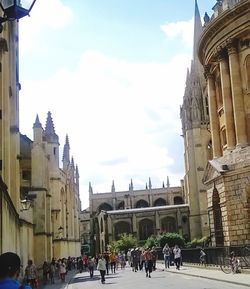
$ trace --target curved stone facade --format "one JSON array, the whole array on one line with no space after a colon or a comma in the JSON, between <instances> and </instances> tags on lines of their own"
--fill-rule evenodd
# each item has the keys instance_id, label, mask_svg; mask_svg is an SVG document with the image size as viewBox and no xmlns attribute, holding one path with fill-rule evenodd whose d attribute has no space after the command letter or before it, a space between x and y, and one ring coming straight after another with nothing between
<instances>
[{"instance_id":1,"label":"curved stone facade","mask_svg":"<svg viewBox=\"0 0 250 289\"><path fill-rule=\"evenodd\" d=\"M208 206L213 244L219 245L236 245L250 242L250 202L249 191L250 167L249 163L250 155L250 43L250 0L236 1L218 1L214 8L214 15L206 22L199 41L198 54L205 71L207 83L210 123L211 136L212 140L213 160L209 161L203 180L209 186L208 195Z\"/></svg>"}]
</instances>

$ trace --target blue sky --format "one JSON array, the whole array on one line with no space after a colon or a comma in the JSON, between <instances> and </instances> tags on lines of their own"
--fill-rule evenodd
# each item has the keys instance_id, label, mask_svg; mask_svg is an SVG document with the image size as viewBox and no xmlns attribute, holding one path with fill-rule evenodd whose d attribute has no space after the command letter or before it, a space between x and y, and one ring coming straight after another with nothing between
<instances>
[{"instance_id":1,"label":"blue sky","mask_svg":"<svg viewBox=\"0 0 250 289\"><path fill-rule=\"evenodd\" d=\"M163 0L37 0L30 17L20 20L20 80L22 87L20 94L20 131L33 139L32 128L37 113L44 127L48 110L52 113L56 132L59 136L62 150L67 133L70 141L71 154L79 168L80 178L80 190L83 210L88 206L88 182L92 183L94 193L110 191L113 179L117 191L127 190L132 177L135 189L143 189L150 176L153 187L161 187L169 175L170 185L179 185L184 175L183 142L181 135L181 123L179 117L179 110L184 92L186 72L192 58L192 45L194 0L177 1ZM202 18L206 10L210 16L216 1L200 0L198 4Z\"/></svg>"}]
</instances>

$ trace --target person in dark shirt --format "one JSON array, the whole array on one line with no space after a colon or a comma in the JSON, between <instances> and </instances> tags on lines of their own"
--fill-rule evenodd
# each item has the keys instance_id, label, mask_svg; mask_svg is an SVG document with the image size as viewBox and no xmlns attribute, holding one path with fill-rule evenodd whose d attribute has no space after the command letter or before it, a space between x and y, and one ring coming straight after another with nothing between
<instances>
[{"instance_id":1,"label":"person in dark shirt","mask_svg":"<svg viewBox=\"0 0 250 289\"><path fill-rule=\"evenodd\" d=\"M21 263L20 257L15 253L11 252L7 252L0 255L0 289L7 289L5 288L12 289L31 289L31 287L26 285L26 286L20 284L20 283L17 279L19 275L20 271Z\"/></svg>"}]
</instances>

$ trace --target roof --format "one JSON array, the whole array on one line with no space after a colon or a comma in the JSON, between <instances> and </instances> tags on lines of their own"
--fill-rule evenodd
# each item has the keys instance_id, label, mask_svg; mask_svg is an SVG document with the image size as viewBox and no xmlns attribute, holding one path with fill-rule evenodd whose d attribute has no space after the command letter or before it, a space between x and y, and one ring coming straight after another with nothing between
<instances>
[{"instance_id":1,"label":"roof","mask_svg":"<svg viewBox=\"0 0 250 289\"><path fill-rule=\"evenodd\" d=\"M139 212L152 211L159 211L175 209L182 208L189 208L189 205L187 204L182 204L180 205L170 205L160 206L152 207L138 208L130 209L116 210L106 211L106 213L111 215L112 214L116 214L133 213Z\"/></svg>"}]
</instances>

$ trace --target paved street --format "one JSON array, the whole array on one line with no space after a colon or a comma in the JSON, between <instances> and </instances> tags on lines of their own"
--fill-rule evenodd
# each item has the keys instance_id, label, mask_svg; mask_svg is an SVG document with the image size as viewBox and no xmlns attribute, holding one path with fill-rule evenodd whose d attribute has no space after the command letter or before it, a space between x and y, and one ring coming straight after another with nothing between
<instances>
[{"instance_id":1,"label":"paved street","mask_svg":"<svg viewBox=\"0 0 250 289\"><path fill-rule=\"evenodd\" d=\"M174 267L167 271L163 270L163 266L159 265L157 270L152 273L152 278L150 279L145 277L145 272L132 272L128 266L125 270L118 270L116 274L106 275L106 284L101 284L100 279L99 272L95 270L95 275L93 279L90 279L89 274L86 272L74 274L71 272L71 276L68 276L68 282L70 280L69 284L61 284L58 280L56 285L47 285L45 289L57 289L61 288L70 289L93 289L105 287L128 289L134 288L139 289L151 288L149 289L165 289L167 288L182 289L246 289L250 284L250 275L248 274L227 275L220 271L213 270L199 269L184 267L179 271L177 272ZM236 283L246 284L245 285L233 284L234 279ZM222 282L220 278L225 278L223 279L228 282ZM210 280L214 277L215 280Z\"/></svg>"}]
</instances>

